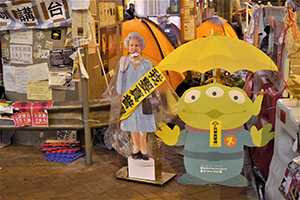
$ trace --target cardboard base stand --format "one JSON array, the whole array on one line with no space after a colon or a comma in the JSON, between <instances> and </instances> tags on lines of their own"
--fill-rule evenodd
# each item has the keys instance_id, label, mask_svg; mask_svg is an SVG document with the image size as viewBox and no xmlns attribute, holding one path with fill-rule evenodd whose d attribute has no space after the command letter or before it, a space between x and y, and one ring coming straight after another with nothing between
<instances>
[{"instance_id":1,"label":"cardboard base stand","mask_svg":"<svg viewBox=\"0 0 300 200\"><path fill-rule=\"evenodd\" d=\"M161 186L165 185L165 184L176 176L176 174L175 173L161 172L160 173L156 175L155 180L149 180L137 178L129 177L128 174L128 167L126 166L122 168L117 172L117 174L116 178L119 179L131 181L146 183Z\"/></svg>"},{"instance_id":2,"label":"cardboard base stand","mask_svg":"<svg viewBox=\"0 0 300 200\"><path fill-rule=\"evenodd\" d=\"M155 180L156 176L155 175L155 165L154 160L153 158L149 158L149 160L134 159L131 157L129 157L128 160L128 176L131 178L136 178L150 180Z\"/></svg>"},{"instance_id":3,"label":"cardboard base stand","mask_svg":"<svg viewBox=\"0 0 300 200\"><path fill-rule=\"evenodd\" d=\"M133 160L131 156L127 158L128 162L128 167L126 166L118 170L116 177L118 179L133 181L152 184L160 186L162 186L176 176L176 174L174 173L162 172L162 165L161 161L162 153L162 149L158 147L160 146L160 145L154 134L148 134L148 143L151 150L150 149L151 155L154 157L150 157L149 160L134 159Z\"/></svg>"}]
</instances>

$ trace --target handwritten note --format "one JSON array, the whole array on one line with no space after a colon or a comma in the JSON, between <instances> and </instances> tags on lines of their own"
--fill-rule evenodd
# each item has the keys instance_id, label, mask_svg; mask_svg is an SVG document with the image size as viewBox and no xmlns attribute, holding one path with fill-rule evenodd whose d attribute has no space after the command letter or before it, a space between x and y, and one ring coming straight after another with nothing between
<instances>
[{"instance_id":1,"label":"handwritten note","mask_svg":"<svg viewBox=\"0 0 300 200\"><path fill-rule=\"evenodd\" d=\"M3 65L3 75L5 90L8 91L16 91L15 76L15 66L7 65Z\"/></svg>"},{"instance_id":2,"label":"handwritten note","mask_svg":"<svg viewBox=\"0 0 300 200\"><path fill-rule=\"evenodd\" d=\"M33 30L31 29L27 30L11 30L10 33L10 43L25 44L33 44Z\"/></svg>"},{"instance_id":3,"label":"handwritten note","mask_svg":"<svg viewBox=\"0 0 300 200\"><path fill-rule=\"evenodd\" d=\"M33 63L32 46L28 45L10 45L11 61L11 63L22 64L31 64Z\"/></svg>"},{"instance_id":4,"label":"handwritten note","mask_svg":"<svg viewBox=\"0 0 300 200\"><path fill-rule=\"evenodd\" d=\"M27 84L27 99L36 100L52 100L52 89L50 89L48 85L48 81L28 81Z\"/></svg>"},{"instance_id":5,"label":"handwritten note","mask_svg":"<svg viewBox=\"0 0 300 200\"><path fill-rule=\"evenodd\" d=\"M16 67L15 70L16 89L17 93L27 93L27 81L29 81L30 77L30 69L26 67Z\"/></svg>"},{"instance_id":6,"label":"handwritten note","mask_svg":"<svg viewBox=\"0 0 300 200\"><path fill-rule=\"evenodd\" d=\"M30 70L30 81L47 80L48 78L48 74L49 74L48 70L48 66L47 63L40 63L42 64L38 64L32 65L28 67Z\"/></svg>"}]
</instances>

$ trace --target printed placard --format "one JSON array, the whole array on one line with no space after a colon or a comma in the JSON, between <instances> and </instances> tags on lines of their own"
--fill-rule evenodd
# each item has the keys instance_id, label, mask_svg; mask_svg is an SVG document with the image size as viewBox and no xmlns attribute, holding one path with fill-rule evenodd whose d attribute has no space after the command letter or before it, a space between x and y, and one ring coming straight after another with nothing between
<instances>
[{"instance_id":1,"label":"printed placard","mask_svg":"<svg viewBox=\"0 0 300 200\"><path fill-rule=\"evenodd\" d=\"M67 2L66 0L62 0L50 1L44 0L44 1L40 3L40 5L43 11L42 14L46 21L56 23L62 21L63 21L70 18Z\"/></svg>"},{"instance_id":2,"label":"printed placard","mask_svg":"<svg viewBox=\"0 0 300 200\"><path fill-rule=\"evenodd\" d=\"M19 102L16 102L12 104L13 109L19 111L14 114L13 113L13 118L15 125L15 127L24 126L28 126L32 125L31 107L32 103L30 102L23 101Z\"/></svg>"},{"instance_id":3,"label":"printed placard","mask_svg":"<svg viewBox=\"0 0 300 200\"><path fill-rule=\"evenodd\" d=\"M39 17L37 10L37 6L33 6L30 0L24 0L22 1L18 1L12 2L12 8L11 12L13 13L14 18L15 18L17 23L27 26L34 26L38 25L38 21Z\"/></svg>"},{"instance_id":4,"label":"printed placard","mask_svg":"<svg viewBox=\"0 0 300 200\"><path fill-rule=\"evenodd\" d=\"M50 50L50 62L51 68L63 68L67 67L68 68L72 68L73 66L73 60L70 56L74 54L75 50L75 48L65 48L63 49L54 49Z\"/></svg>"},{"instance_id":5,"label":"printed placard","mask_svg":"<svg viewBox=\"0 0 300 200\"><path fill-rule=\"evenodd\" d=\"M48 127L48 114L47 109L53 105L53 102L49 101L45 101L47 102L34 102L32 106L32 125L35 126L39 126Z\"/></svg>"},{"instance_id":6,"label":"printed placard","mask_svg":"<svg viewBox=\"0 0 300 200\"><path fill-rule=\"evenodd\" d=\"M57 131L57 134L56 139L61 140L71 141L76 140L76 132L77 134L76 130L61 130Z\"/></svg>"},{"instance_id":7,"label":"printed placard","mask_svg":"<svg viewBox=\"0 0 300 200\"><path fill-rule=\"evenodd\" d=\"M211 121L210 124L210 147L221 147L222 138L221 137L221 121L217 120L213 121Z\"/></svg>"},{"instance_id":8,"label":"printed placard","mask_svg":"<svg viewBox=\"0 0 300 200\"><path fill-rule=\"evenodd\" d=\"M33 63L32 46L28 45L10 45L11 63L22 64L31 64Z\"/></svg>"}]
</instances>

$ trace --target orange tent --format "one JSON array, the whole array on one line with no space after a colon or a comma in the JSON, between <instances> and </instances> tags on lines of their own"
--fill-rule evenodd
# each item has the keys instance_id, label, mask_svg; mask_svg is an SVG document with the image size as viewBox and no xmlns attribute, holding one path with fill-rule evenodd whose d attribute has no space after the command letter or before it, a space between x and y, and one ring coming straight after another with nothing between
<instances>
[{"instance_id":1,"label":"orange tent","mask_svg":"<svg viewBox=\"0 0 300 200\"><path fill-rule=\"evenodd\" d=\"M135 19L122 22L122 31L123 41L127 37L129 33L133 32L137 32L141 34L141 35L145 40L146 45L142 52L143 56L144 57L149 60L153 63L156 67L160 61L171 52L175 49L175 45L162 29L156 24L150 20L145 18L137 19L136 17ZM178 72L168 71L164 71L163 73L173 88L175 90L178 85L184 80L184 76ZM129 53L125 46L123 42L123 54L125 56Z\"/></svg>"},{"instance_id":2,"label":"orange tent","mask_svg":"<svg viewBox=\"0 0 300 200\"><path fill-rule=\"evenodd\" d=\"M232 37L238 39L238 37L236 33L232 27L227 21L227 20L218 16L214 16L212 17L207 19L199 26L198 26L196 30L197 38L199 38L211 36L211 32L213 29L213 32L218 32L219 35Z\"/></svg>"}]
</instances>

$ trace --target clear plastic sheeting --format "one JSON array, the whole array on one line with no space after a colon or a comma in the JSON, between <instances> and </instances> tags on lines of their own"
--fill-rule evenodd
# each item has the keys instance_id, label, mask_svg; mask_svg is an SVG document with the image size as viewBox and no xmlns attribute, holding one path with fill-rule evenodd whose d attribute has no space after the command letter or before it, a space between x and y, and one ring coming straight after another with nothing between
<instances>
[{"instance_id":1,"label":"clear plastic sheeting","mask_svg":"<svg viewBox=\"0 0 300 200\"><path fill-rule=\"evenodd\" d=\"M114 76L111 80L109 87L103 95L104 99L111 102L111 107L109 121L109 128L110 138L113 148L126 158L132 156L133 159L139 159L148 160L150 156L156 161L160 155L157 150L161 144L161 140L155 136L155 131L165 123L169 123L175 117L170 111L170 105L172 105L172 112L176 114L176 109L181 110L183 106L179 103L178 98L173 89L166 80L152 92L133 101L139 101L132 112L126 119L119 121L122 108L122 94L126 94L127 90L131 92L136 91L135 86L142 80L148 69L153 69L152 63L143 57L135 70L134 65L133 56L121 57L119 64L115 70ZM177 101L172 103L170 103L166 93L172 94ZM124 70L124 58L125 60L126 69ZM135 94L135 97L142 95Z\"/></svg>"},{"instance_id":2,"label":"clear plastic sheeting","mask_svg":"<svg viewBox=\"0 0 300 200\"><path fill-rule=\"evenodd\" d=\"M11 139L14 133L13 131L0 131L0 148L3 148L10 145L11 143Z\"/></svg>"}]
</instances>

